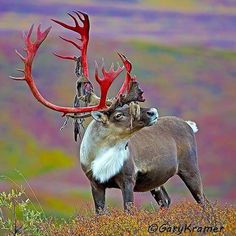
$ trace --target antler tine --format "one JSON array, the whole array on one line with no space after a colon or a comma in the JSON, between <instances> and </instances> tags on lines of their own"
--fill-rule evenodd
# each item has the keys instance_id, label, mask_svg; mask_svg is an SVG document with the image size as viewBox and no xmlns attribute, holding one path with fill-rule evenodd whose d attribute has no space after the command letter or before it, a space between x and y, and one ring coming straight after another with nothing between
<instances>
[{"instance_id":1,"label":"antler tine","mask_svg":"<svg viewBox=\"0 0 236 236\"><path fill-rule=\"evenodd\" d=\"M77 60L76 56L63 56L56 53L54 53L52 54L59 58L63 59L74 60L72 61L77 61Z\"/></svg>"},{"instance_id":2,"label":"antler tine","mask_svg":"<svg viewBox=\"0 0 236 236\"><path fill-rule=\"evenodd\" d=\"M132 69L132 65L130 61L129 61L125 55L121 54L118 51L117 53L121 59L125 67L126 71L126 78L119 91L117 95L116 94L116 99L117 99L126 91L128 92L130 87L130 83L132 79L130 73Z\"/></svg>"},{"instance_id":3,"label":"antler tine","mask_svg":"<svg viewBox=\"0 0 236 236\"><path fill-rule=\"evenodd\" d=\"M129 61L125 55L121 54L118 52L117 53L121 59L127 71L130 73L132 69L132 65L130 61Z\"/></svg>"},{"instance_id":4,"label":"antler tine","mask_svg":"<svg viewBox=\"0 0 236 236\"><path fill-rule=\"evenodd\" d=\"M25 81L25 78L23 77L21 77L9 76L9 78L14 80L21 81Z\"/></svg>"},{"instance_id":5,"label":"antler tine","mask_svg":"<svg viewBox=\"0 0 236 236\"><path fill-rule=\"evenodd\" d=\"M25 62L26 58L22 55L15 49L15 53L19 56L22 61Z\"/></svg>"},{"instance_id":6,"label":"antler tine","mask_svg":"<svg viewBox=\"0 0 236 236\"><path fill-rule=\"evenodd\" d=\"M75 27L69 25L57 20L53 19L51 19L52 21L60 25L65 28L69 29L70 30L74 30Z\"/></svg>"},{"instance_id":7,"label":"antler tine","mask_svg":"<svg viewBox=\"0 0 236 236\"><path fill-rule=\"evenodd\" d=\"M114 64L112 63L110 70L110 71L115 77L115 78L120 75L121 71L122 73L124 69L124 66L120 67L119 65L117 68L117 70L114 70Z\"/></svg>"},{"instance_id":8,"label":"antler tine","mask_svg":"<svg viewBox=\"0 0 236 236\"><path fill-rule=\"evenodd\" d=\"M54 22L62 26L63 27L80 34L81 38L81 39L78 40L81 41L81 45L78 45L77 43L63 37L59 37L63 40L70 43L71 44L81 51L82 65L84 72L85 77L89 78L88 77L88 72L87 53L87 49L89 38L89 29L90 27L89 18L87 14L80 12L73 11L79 19L83 24L83 26L80 26L76 17L69 13L67 13L73 20L75 24L75 26L73 26L69 25L57 20L52 19ZM74 60L75 56L61 56L57 54L55 55L58 57L64 59ZM82 19L81 15L83 15L84 19Z\"/></svg>"},{"instance_id":9,"label":"antler tine","mask_svg":"<svg viewBox=\"0 0 236 236\"><path fill-rule=\"evenodd\" d=\"M102 72L104 76L105 79L110 81L111 83L115 80L114 79L118 77L120 73L124 70L124 66L116 68L118 69L116 70L114 70L114 65L113 62L109 70L107 72L105 69L104 64L102 67Z\"/></svg>"},{"instance_id":10,"label":"antler tine","mask_svg":"<svg viewBox=\"0 0 236 236\"><path fill-rule=\"evenodd\" d=\"M39 46L41 45L41 44L46 38L50 31L52 27L53 26L48 27L45 31L41 32L41 26L40 23L37 29L37 38L35 43Z\"/></svg>"},{"instance_id":11,"label":"antler tine","mask_svg":"<svg viewBox=\"0 0 236 236\"><path fill-rule=\"evenodd\" d=\"M82 17L86 18L86 15L88 18L88 15L80 11L73 11L78 17L80 20L81 21L84 23L85 19L81 19L83 18L80 16L80 14L84 16Z\"/></svg>"},{"instance_id":12,"label":"antler tine","mask_svg":"<svg viewBox=\"0 0 236 236\"><path fill-rule=\"evenodd\" d=\"M83 22L84 27L89 29L90 25L89 21L89 17L86 13L79 11L73 11L78 17L79 18L81 22ZM85 18L83 20L82 17L81 18L80 14Z\"/></svg>"},{"instance_id":13,"label":"antler tine","mask_svg":"<svg viewBox=\"0 0 236 236\"><path fill-rule=\"evenodd\" d=\"M102 70L103 78L100 78L98 74L98 65L96 61L95 62L95 78L96 80L99 84L101 92L100 104L98 105L104 108L109 109L106 104L107 94L110 87L113 82L120 74L123 71L124 67L118 67L117 70L114 70L114 64L112 67L112 64L110 68L107 72L105 69L104 62L103 62L101 70Z\"/></svg>"},{"instance_id":14,"label":"antler tine","mask_svg":"<svg viewBox=\"0 0 236 236\"><path fill-rule=\"evenodd\" d=\"M72 14L68 13L67 14L74 20L75 26L76 27L80 26L79 25L78 22L74 16Z\"/></svg>"},{"instance_id":15,"label":"antler tine","mask_svg":"<svg viewBox=\"0 0 236 236\"><path fill-rule=\"evenodd\" d=\"M61 36L59 36L61 39L65 41L70 43L80 50L82 49L82 47L74 42L74 41L67 39Z\"/></svg>"},{"instance_id":16,"label":"antler tine","mask_svg":"<svg viewBox=\"0 0 236 236\"><path fill-rule=\"evenodd\" d=\"M98 74L98 65L96 61L95 62L95 78L98 83L105 83L105 81L111 83L113 82L115 78L117 78L124 69L124 66L120 67L120 66L116 69L118 70L114 70L114 65L113 62L109 70L107 72L105 68L104 61L102 64L101 68L103 76L103 79L100 78Z\"/></svg>"},{"instance_id":17,"label":"antler tine","mask_svg":"<svg viewBox=\"0 0 236 236\"><path fill-rule=\"evenodd\" d=\"M23 69L17 68L16 69L16 70L25 74L25 71Z\"/></svg>"},{"instance_id":18,"label":"antler tine","mask_svg":"<svg viewBox=\"0 0 236 236\"><path fill-rule=\"evenodd\" d=\"M95 78L98 83L100 83L101 80L98 74L98 65L96 59L95 61Z\"/></svg>"},{"instance_id":19,"label":"antler tine","mask_svg":"<svg viewBox=\"0 0 236 236\"><path fill-rule=\"evenodd\" d=\"M114 73L114 63L112 63L110 67L110 71L113 71Z\"/></svg>"},{"instance_id":20,"label":"antler tine","mask_svg":"<svg viewBox=\"0 0 236 236\"><path fill-rule=\"evenodd\" d=\"M41 34L41 24L39 24L37 30L37 38L40 38Z\"/></svg>"},{"instance_id":21,"label":"antler tine","mask_svg":"<svg viewBox=\"0 0 236 236\"><path fill-rule=\"evenodd\" d=\"M41 39L41 43L45 40L50 31L52 27L51 25L50 27L48 27L45 31L41 33L42 37Z\"/></svg>"},{"instance_id":22,"label":"antler tine","mask_svg":"<svg viewBox=\"0 0 236 236\"><path fill-rule=\"evenodd\" d=\"M34 24L32 24L30 28L30 29L26 35L26 39L27 43L30 43L30 39L34 26Z\"/></svg>"}]
</instances>

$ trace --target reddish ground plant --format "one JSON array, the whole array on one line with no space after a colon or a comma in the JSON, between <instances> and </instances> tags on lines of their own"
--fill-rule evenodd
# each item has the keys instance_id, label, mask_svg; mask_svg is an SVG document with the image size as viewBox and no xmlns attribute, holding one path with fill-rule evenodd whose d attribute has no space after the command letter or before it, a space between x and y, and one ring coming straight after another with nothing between
<instances>
[{"instance_id":1,"label":"reddish ground plant","mask_svg":"<svg viewBox=\"0 0 236 236\"><path fill-rule=\"evenodd\" d=\"M128 214L121 210L113 209L106 214L101 216L91 215L92 209L87 210L87 214L78 216L63 224L58 224L51 222L45 229L49 235L56 235L60 236L69 235L88 235L92 236L99 235L154 235L158 234L165 235L175 234L178 235L197 235L201 234L210 235L214 233L217 235L233 235L236 231L236 211L234 206L222 206L216 203L212 204L208 203L204 209L196 204L188 202L181 202L174 205L168 209L154 210L149 211L145 210L139 210L135 207L132 212Z\"/></svg>"}]
</instances>

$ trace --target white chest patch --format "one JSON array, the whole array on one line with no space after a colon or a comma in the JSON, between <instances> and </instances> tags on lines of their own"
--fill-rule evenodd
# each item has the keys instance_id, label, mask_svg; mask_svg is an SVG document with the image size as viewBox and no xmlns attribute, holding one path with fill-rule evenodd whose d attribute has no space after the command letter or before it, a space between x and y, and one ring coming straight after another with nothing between
<instances>
[{"instance_id":1,"label":"white chest patch","mask_svg":"<svg viewBox=\"0 0 236 236\"><path fill-rule=\"evenodd\" d=\"M126 159L127 161L129 154L129 153L128 149L125 149L125 146L123 142L122 144L114 146L114 147L107 149L106 148L100 151L98 155L95 160L92 161L91 166L93 177L102 183L106 182L107 181L112 177L116 175L121 169Z\"/></svg>"}]
</instances>

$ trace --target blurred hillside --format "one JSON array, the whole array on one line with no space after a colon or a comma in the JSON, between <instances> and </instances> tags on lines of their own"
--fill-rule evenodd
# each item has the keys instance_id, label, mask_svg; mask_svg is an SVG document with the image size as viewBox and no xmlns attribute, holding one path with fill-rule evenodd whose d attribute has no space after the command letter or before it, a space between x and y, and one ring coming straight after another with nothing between
<instances>
[{"instance_id":1,"label":"blurred hillside","mask_svg":"<svg viewBox=\"0 0 236 236\"><path fill-rule=\"evenodd\" d=\"M65 120L60 115L41 106L33 97L25 84L9 80L8 75L16 74L15 68L22 66L13 49L23 49L21 31L29 28L32 23L43 23L43 27L53 24L53 30L40 50L35 63L33 72L37 85L44 96L49 100L61 105L71 105L75 91L74 87L75 83L74 66L72 62L58 60L51 53L56 51L74 55L77 51L58 39L57 35L69 35L50 21L50 17L70 22L64 13L77 9L89 13L91 21L91 36L89 50L90 77L94 84L94 59L98 61L104 56L107 67L118 60L115 50L122 52L132 61L134 70L145 92L146 101L144 105L158 107L161 115L173 115L195 121L199 127L197 135L199 162L206 194L212 200L234 203L236 198L235 179L235 161L236 147L234 143L236 127L235 119L236 115L235 101L236 97L236 24L236 5L231 1L204 1L204 7L201 1L181 1L177 7L167 0L165 5L157 1L130 1L128 5L123 1L118 1L115 5L105 1L75 1L41 0L36 3L11 1L2 4L0 11L0 89L0 176L0 191L12 185L23 183L32 195L23 178L27 180L48 214L68 215L86 204L92 204L89 185L79 165L78 156L78 144L73 141L71 122L61 133L60 128ZM168 181L167 188L175 201L186 198L192 199L183 183L177 177ZM150 202L154 202L149 193L136 194L137 205L143 204L150 207ZM121 194L116 190L108 192L111 204L121 206ZM122 81L124 74L112 88L110 95L114 95Z\"/></svg>"}]
</instances>

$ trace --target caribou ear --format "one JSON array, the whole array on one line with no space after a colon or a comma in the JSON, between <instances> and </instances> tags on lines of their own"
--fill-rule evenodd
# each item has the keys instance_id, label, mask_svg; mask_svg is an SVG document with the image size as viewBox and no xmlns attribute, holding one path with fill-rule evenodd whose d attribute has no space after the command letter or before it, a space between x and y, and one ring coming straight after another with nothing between
<instances>
[{"instance_id":1,"label":"caribou ear","mask_svg":"<svg viewBox=\"0 0 236 236\"><path fill-rule=\"evenodd\" d=\"M105 114L101 112L97 111L92 111L91 114L94 120L98 121L99 122L103 122L101 123L106 124L108 120L108 116Z\"/></svg>"}]
</instances>

